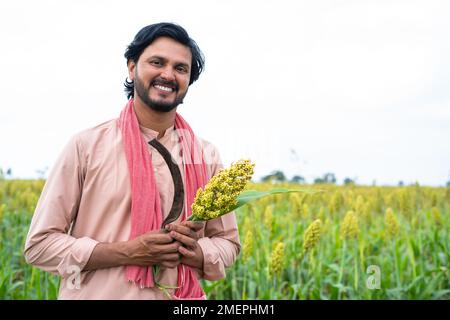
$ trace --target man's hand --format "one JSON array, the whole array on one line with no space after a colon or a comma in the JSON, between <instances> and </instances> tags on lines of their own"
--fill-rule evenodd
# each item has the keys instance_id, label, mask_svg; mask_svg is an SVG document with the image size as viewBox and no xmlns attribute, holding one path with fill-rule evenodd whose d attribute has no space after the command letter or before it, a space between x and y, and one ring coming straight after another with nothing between
<instances>
[{"instance_id":1,"label":"man's hand","mask_svg":"<svg viewBox=\"0 0 450 320\"><path fill-rule=\"evenodd\" d=\"M174 240L174 238L168 233L162 230L152 231L142 235L130 241L129 240L127 254L130 260L130 265L146 266L153 265L159 265L168 268L175 268L181 261L181 257L179 251L180 243Z\"/></svg>"},{"instance_id":2,"label":"man's hand","mask_svg":"<svg viewBox=\"0 0 450 320\"><path fill-rule=\"evenodd\" d=\"M121 266L133 265L144 266L158 265L168 268L173 268L177 266L181 263L200 269L203 267L203 253L201 249L197 244L198 237L197 232L203 228L204 223L187 221L180 224L173 224L167 228L168 233L164 230L152 231L131 240L123 242L107 243L101 243L97 244L92 253L88 262L83 270L91 270Z\"/></svg>"},{"instance_id":3,"label":"man's hand","mask_svg":"<svg viewBox=\"0 0 450 320\"><path fill-rule=\"evenodd\" d=\"M197 243L197 241L199 238L198 233L204 226L204 222L183 221L179 224L173 223L166 226L166 230L168 230L171 237L181 244L178 248L178 252L182 255L181 263L200 269L204 268L203 267L203 253L200 247Z\"/></svg>"}]
</instances>

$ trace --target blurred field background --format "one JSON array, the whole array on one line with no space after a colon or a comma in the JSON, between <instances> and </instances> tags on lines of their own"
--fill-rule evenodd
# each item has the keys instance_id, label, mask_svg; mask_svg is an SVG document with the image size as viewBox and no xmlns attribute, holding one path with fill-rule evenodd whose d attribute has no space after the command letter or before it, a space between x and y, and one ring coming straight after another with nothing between
<instances>
[{"instance_id":1,"label":"blurred field background","mask_svg":"<svg viewBox=\"0 0 450 320\"><path fill-rule=\"evenodd\" d=\"M417 185L394 187L362 186L353 185L277 183L276 187L323 190L313 195L298 193L271 196L239 209L237 215L242 246L241 253L235 265L227 271L227 278L216 282L203 281L203 285L209 299L450 299L449 266L449 239L450 187L426 187ZM58 277L39 270L26 264L23 255L24 243L34 209L45 181L41 180L18 180L0 179L0 299L56 299L59 285ZM272 183L254 183L248 188L262 190L275 187Z\"/></svg>"}]
</instances>

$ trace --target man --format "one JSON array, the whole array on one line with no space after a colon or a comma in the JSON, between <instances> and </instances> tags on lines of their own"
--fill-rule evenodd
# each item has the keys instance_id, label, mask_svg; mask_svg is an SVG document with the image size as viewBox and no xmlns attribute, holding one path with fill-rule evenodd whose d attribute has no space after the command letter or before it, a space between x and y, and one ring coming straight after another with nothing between
<instances>
[{"instance_id":1,"label":"man","mask_svg":"<svg viewBox=\"0 0 450 320\"><path fill-rule=\"evenodd\" d=\"M104 123L75 135L68 144L53 167L37 205L25 245L25 257L28 263L62 277L59 299L205 299L199 279L217 280L225 276L225 268L233 264L240 250L240 245L235 215L231 213L205 223L187 221L196 192L221 168L219 154L211 144L196 138L186 121L176 112L192 83L197 80L203 68L203 57L196 44L180 26L168 23L161 23L148 26L139 31L125 53L129 74L124 86L129 99L119 118Z\"/></svg>"}]
</instances>

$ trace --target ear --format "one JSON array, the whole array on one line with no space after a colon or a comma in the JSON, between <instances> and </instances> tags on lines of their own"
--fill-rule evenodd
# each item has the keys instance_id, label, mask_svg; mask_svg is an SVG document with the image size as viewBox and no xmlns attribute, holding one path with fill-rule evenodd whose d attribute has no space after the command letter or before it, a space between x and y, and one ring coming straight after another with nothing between
<instances>
[{"instance_id":1,"label":"ear","mask_svg":"<svg viewBox=\"0 0 450 320\"><path fill-rule=\"evenodd\" d=\"M129 73L128 78L132 81L134 81L135 76L135 72L136 64L133 60L130 60L127 62L128 72Z\"/></svg>"}]
</instances>

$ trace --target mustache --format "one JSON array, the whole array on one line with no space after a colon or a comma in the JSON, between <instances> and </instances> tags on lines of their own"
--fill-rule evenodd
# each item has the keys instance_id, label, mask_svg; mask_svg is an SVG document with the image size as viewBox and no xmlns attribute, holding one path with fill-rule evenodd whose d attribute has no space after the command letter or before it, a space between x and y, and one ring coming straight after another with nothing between
<instances>
[{"instance_id":1,"label":"mustache","mask_svg":"<svg viewBox=\"0 0 450 320\"><path fill-rule=\"evenodd\" d=\"M179 87L177 83L174 81L169 81L162 79L154 79L150 84L150 86L157 85L161 85L170 87L177 91L178 91Z\"/></svg>"}]
</instances>

